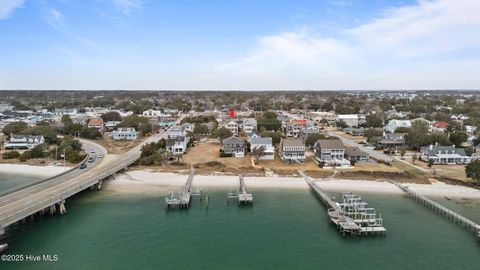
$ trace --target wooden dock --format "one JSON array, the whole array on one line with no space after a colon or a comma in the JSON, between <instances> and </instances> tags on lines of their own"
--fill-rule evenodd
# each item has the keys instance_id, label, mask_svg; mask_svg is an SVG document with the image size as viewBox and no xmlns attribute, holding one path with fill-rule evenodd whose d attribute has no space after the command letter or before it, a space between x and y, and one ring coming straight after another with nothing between
<instances>
[{"instance_id":1,"label":"wooden dock","mask_svg":"<svg viewBox=\"0 0 480 270\"><path fill-rule=\"evenodd\" d=\"M253 204L253 194L247 192L247 190L243 175L244 174L240 174L239 177L239 188L236 193L229 191L227 194L227 199L231 199L234 198L238 199L238 204L240 205L244 205Z\"/></svg>"},{"instance_id":2,"label":"wooden dock","mask_svg":"<svg viewBox=\"0 0 480 270\"><path fill-rule=\"evenodd\" d=\"M349 234L354 236L359 235L385 235L387 230L383 225L383 218L376 216L375 209L365 207L369 204L361 201L361 197L359 195L352 193L346 193L342 194L343 199L343 203L338 203L330 198L330 196L317 185L313 179L306 175L301 170L299 173L306 181L312 190L328 209L328 215L331 222L336 225L338 230L344 235ZM332 179L333 175L326 179Z\"/></svg>"},{"instance_id":3,"label":"wooden dock","mask_svg":"<svg viewBox=\"0 0 480 270\"><path fill-rule=\"evenodd\" d=\"M428 198L414 191L407 186L402 185L394 181L389 181L408 194L408 196L412 198L421 204L431 209L435 212L443 216L461 226L474 233L480 241L480 225L469 219Z\"/></svg>"},{"instance_id":4,"label":"wooden dock","mask_svg":"<svg viewBox=\"0 0 480 270\"><path fill-rule=\"evenodd\" d=\"M165 202L167 210L168 209L177 207L180 208L189 208L192 196L198 195L201 196L201 190L192 191L192 187L194 175L195 171L192 165L190 173L186 182L181 192L170 192L165 198Z\"/></svg>"}]
</instances>

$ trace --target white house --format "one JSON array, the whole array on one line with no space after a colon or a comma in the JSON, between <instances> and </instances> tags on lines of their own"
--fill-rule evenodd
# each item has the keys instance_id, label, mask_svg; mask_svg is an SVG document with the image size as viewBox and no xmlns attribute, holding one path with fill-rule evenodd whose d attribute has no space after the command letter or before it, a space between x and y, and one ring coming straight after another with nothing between
<instances>
[{"instance_id":1,"label":"white house","mask_svg":"<svg viewBox=\"0 0 480 270\"><path fill-rule=\"evenodd\" d=\"M183 154L185 153L187 148L188 140L186 137L182 136L178 136L178 137L166 139L166 149L174 155Z\"/></svg>"},{"instance_id":2,"label":"white house","mask_svg":"<svg viewBox=\"0 0 480 270\"><path fill-rule=\"evenodd\" d=\"M193 133L195 126L195 124L191 123L185 123L181 125L184 131L184 134L188 133L186 132L191 132Z\"/></svg>"},{"instance_id":3,"label":"white house","mask_svg":"<svg viewBox=\"0 0 480 270\"><path fill-rule=\"evenodd\" d=\"M454 146L437 146L431 145L422 149L422 154L421 158L425 161L431 161L435 164L467 164L471 162L471 157L466 155L465 149L461 148L457 148Z\"/></svg>"},{"instance_id":4,"label":"white house","mask_svg":"<svg viewBox=\"0 0 480 270\"><path fill-rule=\"evenodd\" d=\"M184 129L180 126L175 126L170 129L169 128L168 134L168 138L172 138L173 139L179 137L184 136Z\"/></svg>"},{"instance_id":5,"label":"white house","mask_svg":"<svg viewBox=\"0 0 480 270\"><path fill-rule=\"evenodd\" d=\"M247 134L252 134L257 128L257 122L255 118L245 118L244 120L243 118L242 128L246 135Z\"/></svg>"},{"instance_id":6,"label":"white house","mask_svg":"<svg viewBox=\"0 0 480 270\"><path fill-rule=\"evenodd\" d=\"M31 149L38 145L39 145L45 142L44 137L40 135L41 136L27 135L11 135L10 138L9 142L5 145L5 149Z\"/></svg>"},{"instance_id":7,"label":"white house","mask_svg":"<svg viewBox=\"0 0 480 270\"><path fill-rule=\"evenodd\" d=\"M258 159L261 160L273 160L274 158L275 150L272 143L272 138L263 137L258 137L260 138L252 138L249 140L250 144L250 148L252 152L257 148L262 147L264 147L264 151L263 155Z\"/></svg>"},{"instance_id":8,"label":"white house","mask_svg":"<svg viewBox=\"0 0 480 270\"><path fill-rule=\"evenodd\" d=\"M337 115L337 121L341 121L345 122L347 126L352 127L357 127L359 123L359 119L358 115L354 114L341 114Z\"/></svg>"},{"instance_id":9,"label":"white house","mask_svg":"<svg viewBox=\"0 0 480 270\"><path fill-rule=\"evenodd\" d=\"M232 132L232 134L238 134L239 128L239 126L237 122L232 120L231 120L226 123L225 128L226 128Z\"/></svg>"},{"instance_id":10,"label":"white house","mask_svg":"<svg viewBox=\"0 0 480 270\"><path fill-rule=\"evenodd\" d=\"M158 110L149 109L149 110L143 112L142 114L143 116L151 118L156 117L171 117L171 115L169 114L165 114Z\"/></svg>"},{"instance_id":11,"label":"white house","mask_svg":"<svg viewBox=\"0 0 480 270\"><path fill-rule=\"evenodd\" d=\"M392 133L394 133L396 129L402 127L406 128L410 128L411 126L411 121L409 120L403 120L391 119L393 120L389 120L386 126L384 127L385 131Z\"/></svg>"},{"instance_id":12,"label":"white house","mask_svg":"<svg viewBox=\"0 0 480 270\"><path fill-rule=\"evenodd\" d=\"M134 127L123 127L123 128L119 128L113 132L112 136L114 140L136 140L137 138L137 133Z\"/></svg>"}]
</instances>

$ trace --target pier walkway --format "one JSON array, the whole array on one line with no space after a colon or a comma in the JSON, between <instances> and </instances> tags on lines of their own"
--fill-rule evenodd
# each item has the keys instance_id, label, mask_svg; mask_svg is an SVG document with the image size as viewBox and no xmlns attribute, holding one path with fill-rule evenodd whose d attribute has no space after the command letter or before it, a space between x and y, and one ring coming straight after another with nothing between
<instances>
[{"instance_id":1,"label":"pier walkway","mask_svg":"<svg viewBox=\"0 0 480 270\"><path fill-rule=\"evenodd\" d=\"M228 199L232 198L236 198L238 199L238 203L239 205L243 204L245 205L249 204L253 204L253 196L252 194L247 192L247 190L243 175L244 174L240 174L239 177L239 190L235 193L231 192L227 193L227 197Z\"/></svg>"},{"instance_id":2,"label":"pier walkway","mask_svg":"<svg viewBox=\"0 0 480 270\"><path fill-rule=\"evenodd\" d=\"M189 208L191 200L192 195L199 195L202 193L200 192L192 192L192 187L195 171L192 164L192 166L188 178L181 192L180 193L170 192L168 196L165 197L166 209L178 207L181 208Z\"/></svg>"},{"instance_id":3,"label":"pier walkway","mask_svg":"<svg viewBox=\"0 0 480 270\"><path fill-rule=\"evenodd\" d=\"M330 196L317 185L314 180L301 171L298 171L300 175L304 178L307 183L317 196L325 205L328 209L328 214L330 221L336 225L338 229L343 235L347 234L354 235L365 235L386 234L386 229L383 225L383 220L381 217L377 219L375 211L370 208L364 208L368 204L361 201L361 197L352 193L347 193L343 194L344 203L338 203L330 198ZM335 175L335 171L334 174L326 179L331 179Z\"/></svg>"},{"instance_id":4,"label":"pier walkway","mask_svg":"<svg viewBox=\"0 0 480 270\"><path fill-rule=\"evenodd\" d=\"M469 219L428 198L414 191L407 186L405 186L394 181L389 181L408 194L408 196L412 198L421 204L431 209L435 212L446 217L448 219L462 226L471 231L480 239L480 225Z\"/></svg>"}]
</instances>

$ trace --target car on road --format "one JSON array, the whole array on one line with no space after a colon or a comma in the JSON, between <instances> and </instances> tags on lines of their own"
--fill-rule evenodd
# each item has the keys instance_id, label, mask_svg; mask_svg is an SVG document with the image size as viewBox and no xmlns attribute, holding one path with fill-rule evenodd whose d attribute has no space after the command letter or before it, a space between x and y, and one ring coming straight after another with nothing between
<instances>
[{"instance_id":1,"label":"car on road","mask_svg":"<svg viewBox=\"0 0 480 270\"><path fill-rule=\"evenodd\" d=\"M82 169L83 169L87 168L87 164L86 163L82 163L79 168Z\"/></svg>"},{"instance_id":2,"label":"car on road","mask_svg":"<svg viewBox=\"0 0 480 270\"><path fill-rule=\"evenodd\" d=\"M98 155L98 158L103 158L103 156L105 155L102 154Z\"/></svg>"},{"instance_id":3,"label":"car on road","mask_svg":"<svg viewBox=\"0 0 480 270\"><path fill-rule=\"evenodd\" d=\"M90 163L94 162L95 159L93 157L89 157L87 161Z\"/></svg>"},{"instance_id":4,"label":"car on road","mask_svg":"<svg viewBox=\"0 0 480 270\"><path fill-rule=\"evenodd\" d=\"M90 151L91 153L95 153L96 152L95 149L91 149Z\"/></svg>"}]
</instances>

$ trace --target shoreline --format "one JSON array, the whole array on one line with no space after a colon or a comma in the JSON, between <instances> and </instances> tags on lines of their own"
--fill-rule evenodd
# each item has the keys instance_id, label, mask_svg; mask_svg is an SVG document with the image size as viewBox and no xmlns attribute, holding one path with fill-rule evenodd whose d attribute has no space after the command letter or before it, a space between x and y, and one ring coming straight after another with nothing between
<instances>
[{"instance_id":1,"label":"shoreline","mask_svg":"<svg viewBox=\"0 0 480 270\"><path fill-rule=\"evenodd\" d=\"M62 173L71 168L71 167L56 166L50 165L39 166L23 164L14 164L0 163L0 173L9 174L15 174L32 176L45 177L51 177Z\"/></svg>"},{"instance_id":2,"label":"shoreline","mask_svg":"<svg viewBox=\"0 0 480 270\"><path fill-rule=\"evenodd\" d=\"M109 191L124 193L140 193L161 192L176 191L184 185L188 176L184 174L169 173L161 172L154 172L146 170L138 170L120 174L116 178L105 183L105 189ZM405 193L394 185L386 181L376 180L356 180L336 179L327 181L317 181L319 186L329 192L357 192L400 195ZM435 182L430 184L402 183L410 187L414 190L423 195L427 196L480 199L480 191L469 187L451 185L441 182ZM309 186L302 177L287 177L281 176L263 177L244 177L247 188L298 189L308 190ZM195 175L193 186L202 188L229 189L236 190L238 186L238 176L233 176L213 174L211 175Z\"/></svg>"}]
</instances>

